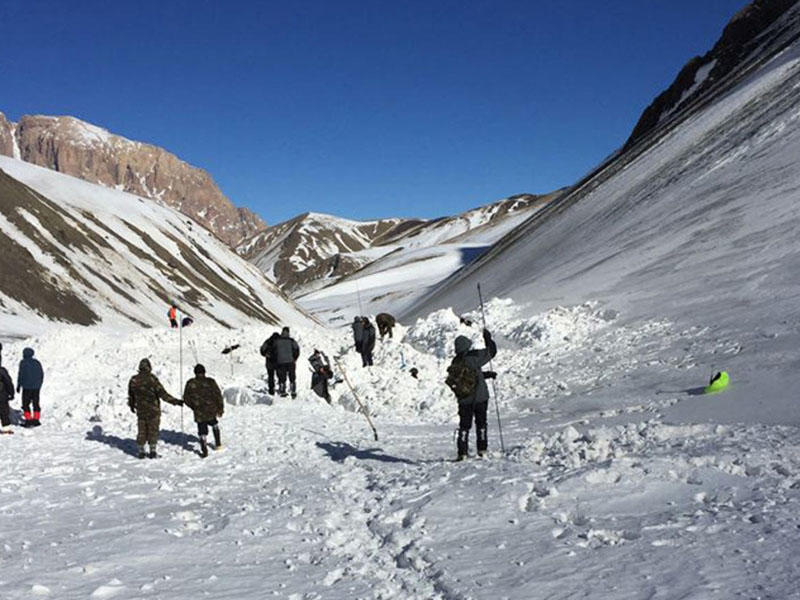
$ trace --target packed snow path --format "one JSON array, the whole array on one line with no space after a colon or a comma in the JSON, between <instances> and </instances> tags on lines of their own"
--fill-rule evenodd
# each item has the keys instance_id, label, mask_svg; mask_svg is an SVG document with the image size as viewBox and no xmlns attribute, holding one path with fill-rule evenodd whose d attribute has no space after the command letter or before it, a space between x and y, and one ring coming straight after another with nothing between
<instances>
[{"instance_id":1,"label":"packed snow path","mask_svg":"<svg viewBox=\"0 0 800 600\"><path fill-rule=\"evenodd\" d=\"M382 366L362 371L353 352L343 355L351 377L373 412L381 440L377 442L343 386L336 386L332 408L307 391L307 374L301 371L300 398L267 402L259 357L248 354L231 363L206 350L209 372L224 383L230 403L222 423L224 449L201 461L188 410L180 433L180 408L165 406L159 460L135 458L134 418L124 405L125 366L134 365L145 348L166 346L171 332L143 332L122 340L93 336L80 340L63 331L33 341L50 375L43 427L0 438L4 477L0 485L1 586L3 598L307 598L797 598L795 557L800 537L800 433L795 426L748 422L725 424L676 419L692 407L717 402L677 383L705 380L704 357L724 355L739 374L736 340L715 339L702 329L681 330L662 322L624 324L613 314L592 305L558 309L527 319L511 304L494 301L488 311L505 348L496 358L507 454L453 464L454 402L440 383L447 349L457 332L480 336L443 310L377 350ZM299 331L302 346L346 347L348 335ZM222 346L218 332L195 330L195 347ZM421 369L419 382L398 367L401 360ZM490 414L490 445L498 449L493 410ZM5 363L24 345L17 342L5 349ZM251 353L260 335L243 333ZM648 390L644 374L665 384ZM168 371L161 374L169 390L177 387ZM102 370L84 366L105 360Z\"/></svg>"}]
</instances>

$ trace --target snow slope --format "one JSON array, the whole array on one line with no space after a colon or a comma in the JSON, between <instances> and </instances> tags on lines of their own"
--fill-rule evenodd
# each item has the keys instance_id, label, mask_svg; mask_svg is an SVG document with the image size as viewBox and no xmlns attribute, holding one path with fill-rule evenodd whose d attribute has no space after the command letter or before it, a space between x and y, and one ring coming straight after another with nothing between
<instances>
[{"instance_id":1,"label":"snow slope","mask_svg":"<svg viewBox=\"0 0 800 600\"><path fill-rule=\"evenodd\" d=\"M492 244L543 208L556 194L537 198L511 199L469 211L461 215L421 226L398 239L352 256L355 261L365 265L352 274L319 289L297 296L298 303L321 320L334 324L352 320L354 314L386 312L397 314L426 295L428 291L465 265L476 259Z\"/></svg>"},{"instance_id":2,"label":"snow slope","mask_svg":"<svg viewBox=\"0 0 800 600\"><path fill-rule=\"evenodd\" d=\"M256 322L310 323L308 318L253 266L245 262L201 226L161 203L92 184L7 157L0 157L3 187L2 222L2 241L5 254L0 300L4 309L0 329L6 335L28 335L47 327L54 320L85 324L103 324L121 328L160 325L164 322L168 302L174 300L198 321L208 320L233 326ZM58 306L51 301L56 296L62 299Z\"/></svg>"}]
</instances>

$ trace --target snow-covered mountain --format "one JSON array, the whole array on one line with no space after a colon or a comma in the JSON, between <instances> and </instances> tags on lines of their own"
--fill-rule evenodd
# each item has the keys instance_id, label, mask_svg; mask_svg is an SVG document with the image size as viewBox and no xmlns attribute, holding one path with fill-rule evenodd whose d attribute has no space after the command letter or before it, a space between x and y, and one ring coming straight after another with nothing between
<instances>
[{"instance_id":1,"label":"snow-covered mountain","mask_svg":"<svg viewBox=\"0 0 800 600\"><path fill-rule=\"evenodd\" d=\"M282 223L269 227L238 246L239 254L256 265L285 291L290 294L320 279L337 278L347 274L363 266L352 254L381 244L400 235L418 225L421 221L405 219L387 219L368 221L353 221L329 215L309 212Z\"/></svg>"},{"instance_id":2,"label":"snow-covered mountain","mask_svg":"<svg viewBox=\"0 0 800 600\"><path fill-rule=\"evenodd\" d=\"M544 207L562 192L541 196L519 195L454 216L420 223L401 235L393 237L362 251L345 255L351 265L357 265L358 269L337 279L329 277L315 281L315 287L309 286L294 296L299 303L321 319L336 323L355 315L387 311L392 313L400 311L426 294L428 290L482 254L489 246Z\"/></svg>"},{"instance_id":3,"label":"snow-covered mountain","mask_svg":"<svg viewBox=\"0 0 800 600\"><path fill-rule=\"evenodd\" d=\"M595 171L409 310L406 317L426 315L433 309L449 306L462 310L476 305L475 285L480 281L487 293L545 305L555 299L578 303L590 298L620 304L640 314L654 310L674 317L685 316L690 303L697 319L707 324L739 320L726 310L745 304L752 310L774 311L780 304L788 311L794 295L792 281L796 273L798 209L795 192L800 183L796 160L800 130L800 48L800 3L795 4L743 46L752 50L738 52L739 62L708 93L702 103L676 107L675 115ZM779 249L781 260L762 260L766 248ZM674 305L676 286L683 290L681 306Z\"/></svg>"},{"instance_id":4,"label":"snow-covered mountain","mask_svg":"<svg viewBox=\"0 0 800 600\"><path fill-rule=\"evenodd\" d=\"M161 200L206 227L227 243L233 246L266 227L265 223L248 209L235 207L221 191L207 172L186 163L162 148L130 140L84 121L67 116L24 115L15 123L10 122L0 112L0 155L16 158L88 181L148 198Z\"/></svg>"},{"instance_id":5,"label":"snow-covered mountain","mask_svg":"<svg viewBox=\"0 0 800 600\"><path fill-rule=\"evenodd\" d=\"M164 325L167 303L173 300L198 321L233 326L256 323L310 323L310 319L293 305L259 270L247 263L203 227L160 202L99 186L12 158L0 157L0 304L3 313L0 329L6 335L29 334L49 326L52 321L85 325L106 324L114 327Z\"/></svg>"}]
</instances>

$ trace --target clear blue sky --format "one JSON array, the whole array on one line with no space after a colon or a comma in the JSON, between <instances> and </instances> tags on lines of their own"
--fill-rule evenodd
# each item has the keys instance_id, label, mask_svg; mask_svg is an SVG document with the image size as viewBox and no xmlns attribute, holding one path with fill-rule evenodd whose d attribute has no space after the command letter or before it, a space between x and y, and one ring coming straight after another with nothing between
<instances>
[{"instance_id":1,"label":"clear blue sky","mask_svg":"<svg viewBox=\"0 0 800 600\"><path fill-rule=\"evenodd\" d=\"M669 84L689 57L709 50L730 18L747 0L480 0L192 2L42 2L7 0L0 4L0 110L14 121L24 114L71 114L130 138L162 146L192 164L207 169L235 204L250 207L272 224L310 209L356 218L448 215L519 192L542 193L570 184L624 142L644 107Z\"/></svg>"}]
</instances>

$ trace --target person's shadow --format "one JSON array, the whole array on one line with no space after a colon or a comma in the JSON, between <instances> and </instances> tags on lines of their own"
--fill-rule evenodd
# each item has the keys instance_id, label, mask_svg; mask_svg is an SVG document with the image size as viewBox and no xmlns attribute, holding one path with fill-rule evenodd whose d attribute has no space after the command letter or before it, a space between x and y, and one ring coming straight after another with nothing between
<instances>
[{"instance_id":1,"label":"person's shadow","mask_svg":"<svg viewBox=\"0 0 800 600\"><path fill-rule=\"evenodd\" d=\"M86 433L86 440L103 443L112 447L122 450L124 453L135 457L138 456L138 447L135 440L130 438L121 438L117 436L106 434L101 426L95 425L91 430Z\"/></svg>"},{"instance_id":2,"label":"person's shadow","mask_svg":"<svg viewBox=\"0 0 800 600\"><path fill-rule=\"evenodd\" d=\"M121 438L114 435L106 434L101 426L95 425L91 430L86 433L86 440L103 443L110 446L121 450L126 454L133 456L138 456L138 446L134 438ZM196 436L180 432L169 430L161 430L159 436L159 441L172 445L178 446L185 450L195 451L194 443L199 441Z\"/></svg>"},{"instance_id":3,"label":"person's shadow","mask_svg":"<svg viewBox=\"0 0 800 600\"><path fill-rule=\"evenodd\" d=\"M411 464L418 464L413 461L384 454L381 448L359 449L344 442L316 442L316 446L325 451L332 460L336 462L344 462L345 459L352 456L360 460L375 460L383 462Z\"/></svg>"},{"instance_id":4,"label":"person's shadow","mask_svg":"<svg viewBox=\"0 0 800 600\"><path fill-rule=\"evenodd\" d=\"M689 396L700 396L705 394L705 387L696 387L692 388L679 390L657 390L656 393L657 395L664 394L685 394Z\"/></svg>"}]
</instances>

